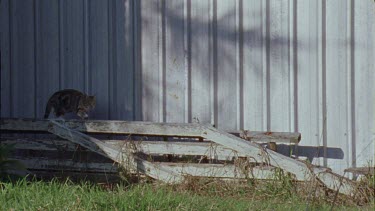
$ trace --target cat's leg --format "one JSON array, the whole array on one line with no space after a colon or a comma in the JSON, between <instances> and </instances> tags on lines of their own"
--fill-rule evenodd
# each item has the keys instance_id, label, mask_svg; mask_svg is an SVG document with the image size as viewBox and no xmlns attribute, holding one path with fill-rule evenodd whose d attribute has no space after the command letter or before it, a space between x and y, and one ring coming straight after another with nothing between
<instances>
[{"instance_id":1,"label":"cat's leg","mask_svg":"<svg viewBox=\"0 0 375 211\"><path fill-rule=\"evenodd\" d=\"M81 110L78 110L77 114L81 119L82 120L87 120L88 119L88 115L85 111Z\"/></svg>"},{"instance_id":2,"label":"cat's leg","mask_svg":"<svg viewBox=\"0 0 375 211\"><path fill-rule=\"evenodd\" d=\"M64 112L65 111L59 110L60 111L56 112L56 116L57 118L55 119L61 121L62 124L65 125Z\"/></svg>"}]
</instances>

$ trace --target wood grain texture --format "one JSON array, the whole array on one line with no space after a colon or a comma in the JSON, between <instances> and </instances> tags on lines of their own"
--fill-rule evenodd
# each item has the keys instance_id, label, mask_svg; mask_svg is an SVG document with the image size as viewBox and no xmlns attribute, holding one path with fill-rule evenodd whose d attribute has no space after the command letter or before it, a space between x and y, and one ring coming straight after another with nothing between
<instances>
[{"instance_id":1,"label":"wood grain texture","mask_svg":"<svg viewBox=\"0 0 375 211\"><path fill-rule=\"evenodd\" d=\"M162 166L158 166L148 161L138 158L131 153L126 151L122 151L118 149L106 144L99 140L91 137L79 132L72 130L61 124L54 121L51 121L48 127L48 131L59 136L60 137L71 141L89 149L95 152L111 159L127 168L140 171L145 174L153 178L169 183L174 183L182 181L182 177L166 169Z\"/></svg>"},{"instance_id":2,"label":"wood grain texture","mask_svg":"<svg viewBox=\"0 0 375 211\"><path fill-rule=\"evenodd\" d=\"M228 133L220 131L210 126L197 124L159 123L152 123L136 122L139 126L132 129L138 129L136 133L141 131L148 134L153 133L154 135L158 134L193 137L201 137L211 140L220 145L244 154L258 162L263 163L263 162L282 169L295 175L297 180L309 181L315 177L319 178L321 182L329 188L348 195L354 194L355 185L353 182L330 171L330 169L316 167L294 159L285 156L271 150L268 150L255 143L247 141L243 139ZM127 151L123 152L117 148L115 148L99 140L79 132L73 128L71 129L51 119L46 127L46 130L63 138L67 139L113 160L121 164L125 159L133 169L137 169L154 178L169 182L180 182L183 178L163 167L138 158ZM5 121L1 119L1 129L4 130L6 125ZM19 121L25 125L33 125L33 123L27 122ZM39 121L45 124L48 121ZM111 127L117 127L113 123ZM12 124L16 126L21 124Z\"/></svg>"},{"instance_id":3,"label":"wood grain texture","mask_svg":"<svg viewBox=\"0 0 375 211\"><path fill-rule=\"evenodd\" d=\"M187 137L202 137L203 127L204 125L194 123L190 124L182 123L164 123L150 122L128 121L88 120L83 122L83 121L68 120L64 122L69 128L73 128L82 132L96 133L119 134L146 135L166 136ZM294 143L298 143L301 139L301 134L297 133L279 132L266 132L248 131L227 131L234 135L239 136L249 141L262 142ZM24 119L14 119L4 118L0 120L0 130L11 130L46 131L48 126L48 120Z\"/></svg>"},{"instance_id":4,"label":"wood grain texture","mask_svg":"<svg viewBox=\"0 0 375 211\"><path fill-rule=\"evenodd\" d=\"M374 82L374 5L372 0L290 1L267 0L209 1L188 0L176 2L163 0L149 1L117 0L108 2L84 0L19 1L1 0L1 35L1 117L40 117L49 95L58 89L71 88L99 95L99 104L92 117L96 119L136 120L211 123L223 129L247 129L253 131L299 131L305 136L301 145L325 148L311 159L312 163L329 166L338 173L351 166L362 166L374 161L375 95ZM329 148L339 148L341 153L337 153Z\"/></svg>"}]
</instances>

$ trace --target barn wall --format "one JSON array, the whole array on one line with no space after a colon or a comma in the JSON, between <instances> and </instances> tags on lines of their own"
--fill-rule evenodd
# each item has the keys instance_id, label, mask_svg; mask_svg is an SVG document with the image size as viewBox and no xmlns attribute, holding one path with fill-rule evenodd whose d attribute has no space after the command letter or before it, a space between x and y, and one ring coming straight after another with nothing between
<instances>
[{"instance_id":1,"label":"barn wall","mask_svg":"<svg viewBox=\"0 0 375 211\"><path fill-rule=\"evenodd\" d=\"M375 155L375 89L374 85L375 65L375 3L371 0L332 0L328 1L266 0L239 0L235 1L217 0L202 1L198 0L176 1L172 0L148 1L119 0L113 1L91 0L59 0L41 1L1 0L1 117L42 117L48 97L58 89L73 88L98 96L98 105L90 117L97 119L143 120L162 122L198 122L215 124L218 128L281 131L300 131L303 137L297 154L312 159L314 163L328 166L339 172L346 167L368 165Z\"/></svg>"}]
</instances>

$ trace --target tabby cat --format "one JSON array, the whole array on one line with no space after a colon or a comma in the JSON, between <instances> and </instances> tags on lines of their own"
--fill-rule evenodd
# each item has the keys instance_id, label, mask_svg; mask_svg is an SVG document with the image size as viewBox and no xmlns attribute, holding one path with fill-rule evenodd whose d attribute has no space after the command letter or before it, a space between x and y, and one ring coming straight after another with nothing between
<instances>
[{"instance_id":1,"label":"tabby cat","mask_svg":"<svg viewBox=\"0 0 375 211\"><path fill-rule=\"evenodd\" d=\"M48 118L52 110L53 110L57 118L58 117L62 116L66 113L74 112L82 119L88 119L88 111L94 109L96 102L95 96L90 96L83 93L79 91L72 89L66 89L54 93L49 99L46 108L44 118Z\"/></svg>"}]
</instances>

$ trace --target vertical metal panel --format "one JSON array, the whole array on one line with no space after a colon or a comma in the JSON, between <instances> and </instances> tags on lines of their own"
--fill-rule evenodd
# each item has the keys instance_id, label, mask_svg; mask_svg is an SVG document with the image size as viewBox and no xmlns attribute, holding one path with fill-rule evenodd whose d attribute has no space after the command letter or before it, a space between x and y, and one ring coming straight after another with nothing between
<instances>
[{"instance_id":1,"label":"vertical metal panel","mask_svg":"<svg viewBox=\"0 0 375 211\"><path fill-rule=\"evenodd\" d=\"M62 31L62 39L63 41L61 46L63 55L62 62L63 70L62 68L61 73L62 89L71 88L86 91L86 83L88 82L85 75L85 46L85 39L88 39L88 36L84 37L85 33L84 18L84 0L67 0L62 2L62 26L60 26Z\"/></svg>"},{"instance_id":2,"label":"vertical metal panel","mask_svg":"<svg viewBox=\"0 0 375 211\"><path fill-rule=\"evenodd\" d=\"M282 1L270 0L269 19L269 40L270 44L269 66L269 84L270 100L269 104L270 108L270 116L269 129L276 131L285 131L290 130L290 107L293 99L290 95L289 89L290 77L293 70L289 68L289 58L290 54L289 49L290 42L289 41L290 37L288 28L289 24L288 15L289 14L288 1Z\"/></svg>"},{"instance_id":3,"label":"vertical metal panel","mask_svg":"<svg viewBox=\"0 0 375 211\"><path fill-rule=\"evenodd\" d=\"M165 122L185 122L185 103L187 103L185 97L185 90L187 87L187 70L185 67L185 53L187 56L187 52L185 49L184 41L185 37L184 28L187 19L184 16L184 7L186 6L184 1L178 1L170 0L165 2L164 15L164 28L163 39L165 39L163 49L165 49L163 57L165 57L165 65L163 74L163 87L164 93L163 98L163 105L165 110L164 115Z\"/></svg>"},{"instance_id":4,"label":"vertical metal panel","mask_svg":"<svg viewBox=\"0 0 375 211\"><path fill-rule=\"evenodd\" d=\"M374 14L375 4L373 1L356 1L352 0L352 10L354 14L352 22L353 26L353 54L352 59L354 60L352 64L354 79L351 81L354 81L354 99L353 97L354 105L354 116L353 120L355 123L354 130L355 138L351 144L354 148L355 146L353 164L359 166L375 165L375 91L375 87L374 83L375 79L375 20L375 12Z\"/></svg>"},{"instance_id":5,"label":"vertical metal panel","mask_svg":"<svg viewBox=\"0 0 375 211\"><path fill-rule=\"evenodd\" d=\"M327 1L326 6L326 80L326 90L325 90L327 102L327 114L326 118L327 130L327 147L329 148L333 147L342 149L344 156L342 159L334 159L326 161L328 166L333 166L337 169L339 169L350 164L349 156L350 152L350 146L348 143L349 139L348 134L349 130L348 113L349 106L347 102L348 95L347 86L348 88L347 78L349 74L347 63L347 48L350 47L346 41L347 27L346 19L347 15L347 1L336 0L334 1ZM327 148L326 156L332 156Z\"/></svg>"},{"instance_id":6,"label":"vertical metal panel","mask_svg":"<svg viewBox=\"0 0 375 211\"><path fill-rule=\"evenodd\" d=\"M190 42L190 49L191 53L190 62L190 70L191 90L190 95L191 101L190 107L191 113L191 117L190 121L197 121L203 123L211 123L211 91L212 69L210 62L212 58L212 53L210 47L210 13L208 12L212 6L209 1L193 0L191 2L191 16L189 32L191 37Z\"/></svg>"},{"instance_id":7,"label":"vertical metal panel","mask_svg":"<svg viewBox=\"0 0 375 211\"><path fill-rule=\"evenodd\" d=\"M108 119L109 115L109 98L112 93L109 92L109 49L108 42L109 38L108 21L109 14L108 13L108 1L96 0L90 0L88 3L88 23L88 35L86 35L85 39L89 38L88 47L89 51L88 60L89 67L88 68L88 80L89 88L88 93L95 95L99 100L97 102L95 111L92 113L92 117L98 119Z\"/></svg>"},{"instance_id":8,"label":"vertical metal panel","mask_svg":"<svg viewBox=\"0 0 375 211\"><path fill-rule=\"evenodd\" d=\"M319 46L321 42L321 32L319 28L321 20L321 12L319 12L321 4L317 1L312 0L304 4L297 2L297 25L295 26L297 29L297 78L295 79L297 84L297 99L298 111L297 115L298 129L303 135L303 141L304 145L313 146L323 146L322 125L323 121L322 106L322 97L321 90L322 82L321 74L322 70L320 66L321 54ZM305 153L305 157L323 157L323 150L316 149ZM321 159L314 159L315 164L324 165ZM303 153L303 148L301 148L299 153Z\"/></svg>"},{"instance_id":9,"label":"vertical metal panel","mask_svg":"<svg viewBox=\"0 0 375 211\"><path fill-rule=\"evenodd\" d=\"M58 14L59 4L57 0L49 1L45 2L38 0L35 5L36 9L36 88L36 118L42 118L44 114L46 104L50 95L59 89L59 18Z\"/></svg>"},{"instance_id":10,"label":"vertical metal panel","mask_svg":"<svg viewBox=\"0 0 375 211\"><path fill-rule=\"evenodd\" d=\"M3 0L0 5L0 24L1 28L0 32L0 36L1 56L0 54L1 65L0 69L1 71L0 75L1 79L1 90L0 94L1 96L0 101L1 99L0 106L0 113L1 117L9 117L12 115L10 94L11 90L11 85L10 58L11 42L10 27L11 23L9 14L10 10L9 0Z\"/></svg>"},{"instance_id":11,"label":"vertical metal panel","mask_svg":"<svg viewBox=\"0 0 375 211\"><path fill-rule=\"evenodd\" d=\"M42 115L48 96L58 88L75 88L98 96L98 106L92 118L180 122L215 123L218 128L283 131L300 131L303 137L298 150L299 156L310 158L315 164L327 165L338 172L349 166L363 166L374 160L375 119L374 54L375 14L373 1L337 0L328 1L266 0L262 1L250 0L223 1L219 0L201 1L195 0L173 1L166 0L142 1L127 0L105 1L72 0L68 1L43 1L35 0L26 2L3 0L1 6L1 41L1 117L33 117Z\"/></svg>"},{"instance_id":12,"label":"vertical metal panel","mask_svg":"<svg viewBox=\"0 0 375 211\"><path fill-rule=\"evenodd\" d=\"M215 112L217 113L217 125L219 128L238 129L237 120L237 91L236 89L238 81L236 76L238 71L236 64L236 34L238 30L236 28L236 7L237 1L231 1L219 0L217 3L217 31L216 29L217 37L217 77L217 91L216 89L217 99L217 109Z\"/></svg>"},{"instance_id":13,"label":"vertical metal panel","mask_svg":"<svg viewBox=\"0 0 375 211\"><path fill-rule=\"evenodd\" d=\"M141 98L136 96L135 97L134 84L142 83L139 81L134 81L134 58L133 49L135 40L133 40L133 14L133 5L133 1L129 0L117 0L115 1L109 1L110 7L110 19L109 23L110 33L109 41L110 45L109 53L110 71L110 82L109 80L110 91L109 95L111 99L109 104L110 114L110 119L129 120L134 120L136 107L134 106L140 107L140 105L134 105L135 98Z\"/></svg>"},{"instance_id":14,"label":"vertical metal panel","mask_svg":"<svg viewBox=\"0 0 375 211\"><path fill-rule=\"evenodd\" d=\"M33 1L29 1L25 2L21 1L10 1L11 35L11 49L10 53L11 59L11 104L14 117L35 117L35 62L36 55L35 52L35 14L34 12L35 6Z\"/></svg>"},{"instance_id":15,"label":"vertical metal panel","mask_svg":"<svg viewBox=\"0 0 375 211\"><path fill-rule=\"evenodd\" d=\"M252 130L267 130L266 116L267 110L263 103L266 97L263 91L266 85L265 81L266 79L266 66L263 62L263 54L265 51L265 40L266 34L263 33L265 26L263 22L265 18L265 1L251 0L253 1L243 1L243 78L244 84L243 82L244 120L244 128L252 128Z\"/></svg>"},{"instance_id":16,"label":"vertical metal panel","mask_svg":"<svg viewBox=\"0 0 375 211\"><path fill-rule=\"evenodd\" d=\"M162 6L164 5L162 1L141 1L140 6L141 19L139 25L140 23L141 55L141 69L139 70L142 74L142 111L143 119L149 121L163 121L163 102L162 95L160 94L162 87L162 78L159 77L163 69L163 62L161 49L162 45L162 29L163 27L161 19L164 10Z\"/></svg>"}]
</instances>

